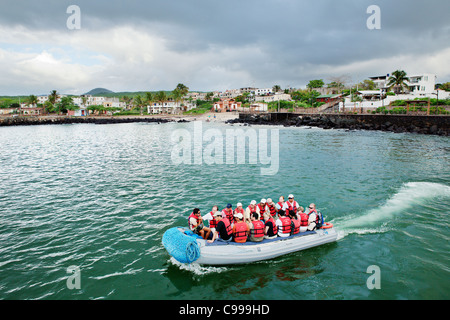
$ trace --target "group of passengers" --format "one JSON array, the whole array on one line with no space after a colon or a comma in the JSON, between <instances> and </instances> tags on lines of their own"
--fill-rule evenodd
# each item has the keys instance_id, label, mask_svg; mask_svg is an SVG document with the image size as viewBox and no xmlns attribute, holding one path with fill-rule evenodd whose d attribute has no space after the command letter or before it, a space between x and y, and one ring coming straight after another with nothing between
<instances>
[{"instance_id":1,"label":"group of passengers","mask_svg":"<svg viewBox=\"0 0 450 320\"><path fill-rule=\"evenodd\" d=\"M282 195L278 203L274 203L271 198L263 199L258 203L254 200L251 201L248 207L244 209L241 203L237 203L237 207L233 211L232 204L229 203L221 212L217 205L213 206L211 211L204 216L201 215L200 209L195 208L189 217L188 220L190 230L199 235L210 243L212 243L217 239L224 241L233 241L239 243L243 243L247 241L259 242L265 239L273 239L277 237L287 237L302 232L311 231L321 227L323 220L321 213L317 211L314 203L310 203L307 214L303 208L294 200L294 196L290 194L287 202ZM209 221L209 228L204 225L204 221Z\"/></svg>"}]
</instances>

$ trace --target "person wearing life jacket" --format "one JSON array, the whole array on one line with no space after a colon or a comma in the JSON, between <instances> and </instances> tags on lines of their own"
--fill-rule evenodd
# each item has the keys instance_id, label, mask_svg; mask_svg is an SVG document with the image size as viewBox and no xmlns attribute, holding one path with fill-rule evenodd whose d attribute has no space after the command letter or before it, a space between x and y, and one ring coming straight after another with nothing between
<instances>
[{"instance_id":1,"label":"person wearing life jacket","mask_svg":"<svg viewBox=\"0 0 450 320\"><path fill-rule=\"evenodd\" d=\"M246 223L248 226L250 231L249 236L249 241L255 242L259 242L264 240L264 237L265 225L263 221L264 220L258 219L258 215L257 213L253 213L251 217L251 221Z\"/></svg>"},{"instance_id":2,"label":"person wearing life jacket","mask_svg":"<svg viewBox=\"0 0 450 320\"><path fill-rule=\"evenodd\" d=\"M189 226L190 230L199 235L204 239L208 239L209 236L211 232L211 229L203 225L203 220L201 216L201 213L199 208L194 208L193 212L191 214L188 219Z\"/></svg>"},{"instance_id":3,"label":"person wearing life jacket","mask_svg":"<svg viewBox=\"0 0 450 320\"><path fill-rule=\"evenodd\" d=\"M259 210L259 214L260 220L262 220L264 219L263 215L268 209L266 203L267 202L266 199L261 199L260 203L258 204L257 205L257 206Z\"/></svg>"},{"instance_id":4,"label":"person wearing life jacket","mask_svg":"<svg viewBox=\"0 0 450 320\"><path fill-rule=\"evenodd\" d=\"M284 212L285 210L286 215L290 215L289 214L290 211L294 211L295 214L299 205L294 199L294 197L291 193L288 197L288 201L285 202L283 208Z\"/></svg>"},{"instance_id":5,"label":"person wearing life jacket","mask_svg":"<svg viewBox=\"0 0 450 320\"><path fill-rule=\"evenodd\" d=\"M279 198L279 202L276 205L277 213L281 210L283 210L284 205L285 201L284 200L284 196L280 196Z\"/></svg>"},{"instance_id":6,"label":"person wearing life jacket","mask_svg":"<svg viewBox=\"0 0 450 320\"><path fill-rule=\"evenodd\" d=\"M247 224L243 221L243 214L238 212L235 216L236 222L233 227L233 238L236 243L244 243L248 240L247 239L249 232L249 228Z\"/></svg>"},{"instance_id":7,"label":"person wearing life jacket","mask_svg":"<svg viewBox=\"0 0 450 320\"><path fill-rule=\"evenodd\" d=\"M265 232L264 230L265 235L264 239L272 239L277 238L278 228L274 219L270 214L271 213L266 212L265 215Z\"/></svg>"},{"instance_id":8,"label":"person wearing life jacket","mask_svg":"<svg viewBox=\"0 0 450 320\"><path fill-rule=\"evenodd\" d=\"M298 219L297 214L292 211L289 213L289 217L291 220L291 235L292 235L300 233L300 220Z\"/></svg>"},{"instance_id":9,"label":"person wearing life jacket","mask_svg":"<svg viewBox=\"0 0 450 320\"><path fill-rule=\"evenodd\" d=\"M244 215L244 219L246 222L251 221L251 216L253 212L259 213L258 214L259 217L260 212L255 200L253 200L249 203L251 204L246 208Z\"/></svg>"},{"instance_id":10,"label":"person wearing life jacket","mask_svg":"<svg viewBox=\"0 0 450 320\"><path fill-rule=\"evenodd\" d=\"M275 216L277 212L276 206L274 202L273 202L271 198L268 198L267 201L267 207L269 212L272 217L276 217Z\"/></svg>"},{"instance_id":11,"label":"person wearing life jacket","mask_svg":"<svg viewBox=\"0 0 450 320\"><path fill-rule=\"evenodd\" d=\"M297 211L297 215L299 220L300 220L300 232L303 232L307 231L307 228L309 224L309 215L304 212L304 208L300 206Z\"/></svg>"},{"instance_id":12,"label":"person wearing life jacket","mask_svg":"<svg viewBox=\"0 0 450 320\"><path fill-rule=\"evenodd\" d=\"M216 230L214 231L212 239L207 241L208 243L212 243L217 239L228 242L232 240L232 229L230 221L225 217L222 216L222 212L218 211L214 214L214 217L217 223L216 228Z\"/></svg>"},{"instance_id":13,"label":"person wearing life jacket","mask_svg":"<svg viewBox=\"0 0 450 320\"><path fill-rule=\"evenodd\" d=\"M245 211L242 206L242 203L237 203L236 208L233 212L233 215L237 215L235 214L240 213L244 216L245 215Z\"/></svg>"},{"instance_id":14,"label":"person wearing life jacket","mask_svg":"<svg viewBox=\"0 0 450 320\"><path fill-rule=\"evenodd\" d=\"M204 216L202 217L205 222L206 219L209 223L209 227L211 230L212 233L214 231L217 224L217 222L214 218L214 215L219 209L217 205L214 205L212 208L212 210Z\"/></svg>"},{"instance_id":15,"label":"person wearing life jacket","mask_svg":"<svg viewBox=\"0 0 450 320\"><path fill-rule=\"evenodd\" d=\"M316 229L318 228L319 220L319 216L317 212L316 207L314 203L311 203L309 206L308 219L309 224L307 229L311 231Z\"/></svg>"},{"instance_id":16,"label":"person wearing life jacket","mask_svg":"<svg viewBox=\"0 0 450 320\"><path fill-rule=\"evenodd\" d=\"M276 225L278 228L277 233L279 237L288 237L290 236L291 228L291 219L285 215L285 213L283 210L278 213L279 217L280 218L276 220Z\"/></svg>"},{"instance_id":17,"label":"person wearing life jacket","mask_svg":"<svg viewBox=\"0 0 450 320\"><path fill-rule=\"evenodd\" d=\"M223 209L222 212L228 219L232 225L233 225L235 221L234 217L233 208L232 210L232 205L233 204L229 203L225 206L227 207Z\"/></svg>"}]
</instances>

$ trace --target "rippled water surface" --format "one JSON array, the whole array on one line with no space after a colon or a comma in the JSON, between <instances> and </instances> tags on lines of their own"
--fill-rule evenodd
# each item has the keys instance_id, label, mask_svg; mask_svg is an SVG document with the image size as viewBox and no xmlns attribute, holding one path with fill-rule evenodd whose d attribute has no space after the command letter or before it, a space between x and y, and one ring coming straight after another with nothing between
<instances>
[{"instance_id":1,"label":"rippled water surface","mask_svg":"<svg viewBox=\"0 0 450 320\"><path fill-rule=\"evenodd\" d=\"M279 171L274 177L261 175L262 164L174 164L171 155L175 144L170 135L180 128L192 134L194 123L145 124L136 123L101 125L60 125L0 128L0 299L446 299L450 298L449 264L450 160L450 139L446 137L359 131L355 132L301 128L279 128ZM206 213L215 203L224 208L227 202L248 204L252 200L270 197L275 199L290 192L304 208L312 201L339 230L340 236L337 242L268 261L239 266L212 267L180 264L170 258L160 242L164 231L173 226L183 225L194 206ZM379 266L381 274L381 289L368 290L366 282L370 275L366 269L372 265ZM276 127L241 127L203 122L203 130L214 128L223 132L227 129L270 130ZM80 271L80 290L67 288L69 266L78 266Z\"/></svg>"}]
</instances>

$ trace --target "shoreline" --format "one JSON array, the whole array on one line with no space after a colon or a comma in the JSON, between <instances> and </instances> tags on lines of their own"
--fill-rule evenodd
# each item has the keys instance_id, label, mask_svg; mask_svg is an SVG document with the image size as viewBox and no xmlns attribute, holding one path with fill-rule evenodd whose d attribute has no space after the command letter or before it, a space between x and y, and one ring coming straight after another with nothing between
<instances>
[{"instance_id":1,"label":"shoreline","mask_svg":"<svg viewBox=\"0 0 450 320\"><path fill-rule=\"evenodd\" d=\"M232 121L239 118L239 114L235 113L206 113L199 115L150 115L136 116L132 115L124 116L84 116L82 117L54 115L38 116L18 116L14 117L10 116L0 116L0 126L42 125L61 124L71 124L82 123L103 124L126 123L144 122L149 123L187 122L196 121L205 121L226 123L228 121Z\"/></svg>"},{"instance_id":2,"label":"shoreline","mask_svg":"<svg viewBox=\"0 0 450 320\"><path fill-rule=\"evenodd\" d=\"M275 125L289 127L298 127L305 126L329 129L364 130L387 131L397 133L409 133L450 136L450 116L432 115L428 116L392 115L363 115L341 114L306 114L284 113L264 113L260 114L227 112L223 113L210 112L199 115L165 115L91 116L77 117L64 115L28 116L0 116L0 127L5 126L68 124L86 123L91 124L142 123L158 123L181 122L204 121L231 124L258 125Z\"/></svg>"},{"instance_id":3,"label":"shoreline","mask_svg":"<svg viewBox=\"0 0 450 320\"><path fill-rule=\"evenodd\" d=\"M367 130L384 131L399 133L428 134L429 135L450 136L450 116L431 115L427 116L415 115L392 115L366 114L362 115L354 114L308 114L286 113L268 113L264 114L240 114L238 119L227 121L228 124L261 125L276 125L288 127L317 127L325 129Z\"/></svg>"}]
</instances>

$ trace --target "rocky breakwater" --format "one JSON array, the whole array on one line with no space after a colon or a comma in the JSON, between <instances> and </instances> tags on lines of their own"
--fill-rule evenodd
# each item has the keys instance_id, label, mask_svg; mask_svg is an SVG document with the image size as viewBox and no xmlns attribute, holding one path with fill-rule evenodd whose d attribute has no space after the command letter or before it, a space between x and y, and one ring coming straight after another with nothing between
<instances>
[{"instance_id":1,"label":"rocky breakwater","mask_svg":"<svg viewBox=\"0 0 450 320\"><path fill-rule=\"evenodd\" d=\"M6 117L4 118L0 118L0 126L8 126L31 125L67 124L85 123L96 124L126 123L138 122L157 123L164 123L177 121L173 119L158 118L148 117L132 117L128 118L120 117ZM187 120L178 120L178 122L184 122Z\"/></svg>"},{"instance_id":2,"label":"rocky breakwater","mask_svg":"<svg viewBox=\"0 0 450 320\"><path fill-rule=\"evenodd\" d=\"M266 114L240 114L238 119L230 120L226 123L236 123L265 125L302 126L319 127L325 129L369 130L373 130L388 131L398 133L406 133L429 134L445 136L450 136L450 130L449 126L450 120L450 116L384 115L359 115L337 114L305 114L283 113L268 113Z\"/></svg>"}]
</instances>

